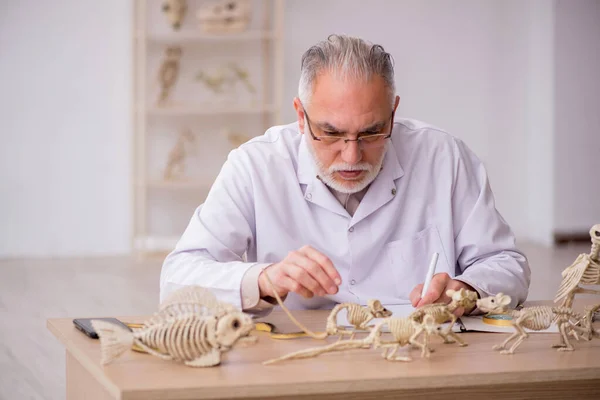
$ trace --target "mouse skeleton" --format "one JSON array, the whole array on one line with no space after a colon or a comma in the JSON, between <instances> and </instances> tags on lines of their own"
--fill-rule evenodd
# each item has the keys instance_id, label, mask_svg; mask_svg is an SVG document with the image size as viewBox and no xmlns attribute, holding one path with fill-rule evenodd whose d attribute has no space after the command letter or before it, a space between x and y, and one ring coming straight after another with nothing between
<instances>
[{"instance_id":1,"label":"mouse skeleton","mask_svg":"<svg viewBox=\"0 0 600 400\"><path fill-rule=\"evenodd\" d=\"M508 305L511 301L510 296L499 293L497 295L484 298L477 301L478 308L485 312L497 314L507 314L514 318L511 322L516 331L506 339L502 344L493 346L493 350L501 350L500 354L513 354L520 345L529 335L524 329L536 331L544 330L550 327L553 323L559 327L560 343L552 346L561 351L572 351L574 349L569 340L569 335L575 336L578 340L578 333L590 336L594 336L594 332L591 323L593 313L600 305L593 310L587 318L585 318L568 307L537 306L527 307L520 310L511 310L507 309ZM514 339L516 339L512 346L508 349L505 347ZM581 321L584 321L585 326L581 326Z\"/></svg>"},{"instance_id":2,"label":"mouse skeleton","mask_svg":"<svg viewBox=\"0 0 600 400\"><path fill-rule=\"evenodd\" d=\"M420 307L412 313L409 317L418 322L423 322L423 318L427 315L432 316L437 324L450 323L447 329L438 331L437 334L442 337L445 343L451 343L458 342L461 347L467 345L457 334L453 332L453 327L457 320L457 316L452 313L457 309L461 307L465 309L469 309L475 305L478 297L476 293L462 288L457 291L451 289L446 291L446 295L453 299L449 304L437 303L425 305ZM455 340L450 340L449 336Z\"/></svg>"},{"instance_id":3,"label":"mouse skeleton","mask_svg":"<svg viewBox=\"0 0 600 400\"><path fill-rule=\"evenodd\" d=\"M340 339L345 335L351 335L351 339L354 339L355 330L366 330L370 329L367 325L372 319L377 318L389 317L393 314L383 306L379 300L370 299L366 307L355 303L341 303L336 305L330 313L327 319L325 332L320 333L316 333L310 330L296 319L283 303L274 286L266 270L265 274L270 286L279 305L292 321L299 328L312 338L320 340L325 339L329 336L340 335ZM349 323L353 325L355 329L351 331L341 328L337 324L337 314L344 309L347 311L347 319Z\"/></svg>"},{"instance_id":4,"label":"mouse skeleton","mask_svg":"<svg viewBox=\"0 0 600 400\"><path fill-rule=\"evenodd\" d=\"M384 318L372 327L368 336L361 340L341 340L329 345L306 349L295 352L273 359L263 362L264 365L272 364L286 360L296 359L311 358L329 352L342 351L354 349L369 349L372 345L374 349L383 348L384 352L382 354L383 358L390 361L413 361L409 356L394 356L399 348L408 345L417 347L421 349L421 357L428 358L433 350L428 347L430 334L437 334L441 329L440 325L435 322L434 318L430 315L425 315L421 323L409 318L396 318L392 317ZM392 336L393 340L389 341L381 341L381 335L383 326L387 326ZM418 337L424 333L424 343L417 342Z\"/></svg>"}]
</instances>

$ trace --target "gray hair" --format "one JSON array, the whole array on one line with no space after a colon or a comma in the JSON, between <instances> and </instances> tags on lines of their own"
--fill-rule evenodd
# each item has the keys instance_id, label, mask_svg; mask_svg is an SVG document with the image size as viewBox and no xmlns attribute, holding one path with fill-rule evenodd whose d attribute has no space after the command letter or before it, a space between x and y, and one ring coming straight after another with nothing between
<instances>
[{"instance_id":1,"label":"gray hair","mask_svg":"<svg viewBox=\"0 0 600 400\"><path fill-rule=\"evenodd\" d=\"M330 35L327 40L322 41L311 47L303 54L301 62L301 72L298 93L299 98L304 105L308 104L313 91L313 85L317 77L323 70L342 78L351 78L368 81L375 75L382 76L389 91L390 103L393 107L395 99L395 88L393 58L381 45L375 45L360 38L343 35Z\"/></svg>"}]
</instances>

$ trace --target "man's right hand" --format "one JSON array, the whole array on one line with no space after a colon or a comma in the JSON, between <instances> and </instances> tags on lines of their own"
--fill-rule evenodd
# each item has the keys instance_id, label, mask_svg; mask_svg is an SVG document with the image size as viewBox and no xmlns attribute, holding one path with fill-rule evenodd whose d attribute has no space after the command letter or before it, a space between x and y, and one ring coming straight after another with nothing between
<instances>
[{"instance_id":1,"label":"man's right hand","mask_svg":"<svg viewBox=\"0 0 600 400\"><path fill-rule=\"evenodd\" d=\"M265 275L267 273L278 295L282 297L291 292L297 293L306 298L310 298L315 295L319 296L323 296L327 294L334 294L338 292L338 287L341 283L341 278L330 259L318 251L309 246L305 246L298 250L290 252L284 260L278 263L270 265L261 272L258 280L260 293L260 297L275 297L272 288Z\"/></svg>"}]
</instances>

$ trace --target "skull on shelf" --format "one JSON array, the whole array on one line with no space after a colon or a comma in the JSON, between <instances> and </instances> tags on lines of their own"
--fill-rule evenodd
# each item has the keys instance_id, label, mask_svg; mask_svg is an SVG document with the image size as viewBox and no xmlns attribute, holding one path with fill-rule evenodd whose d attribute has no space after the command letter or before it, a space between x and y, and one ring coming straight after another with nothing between
<instances>
[{"instance_id":1,"label":"skull on shelf","mask_svg":"<svg viewBox=\"0 0 600 400\"><path fill-rule=\"evenodd\" d=\"M196 15L201 25L202 31L213 33L221 33L240 32L247 29L250 21L251 13L251 8L249 0L220 0L220 1L208 4L200 8Z\"/></svg>"}]
</instances>

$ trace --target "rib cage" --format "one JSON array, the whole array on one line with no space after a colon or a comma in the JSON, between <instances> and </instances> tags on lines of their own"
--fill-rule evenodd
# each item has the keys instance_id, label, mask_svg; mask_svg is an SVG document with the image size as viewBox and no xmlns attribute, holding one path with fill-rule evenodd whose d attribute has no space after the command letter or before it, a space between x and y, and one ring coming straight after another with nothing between
<instances>
[{"instance_id":1,"label":"rib cage","mask_svg":"<svg viewBox=\"0 0 600 400\"><path fill-rule=\"evenodd\" d=\"M203 317L196 315L190 315L185 317L181 317L165 322L161 325L155 325L136 332L135 337L145 345L155 349L164 354L168 354L174 359L180 361L190 361L196 359L209 352L215 347L210 343L209 337L215 337L216 318L212 317Z\"/></svg>"},{"instance_id":2,"label":"rib cage","mask_svg":"<svg viewBox=\"0 0 600 400\"><path fill-rule=\"evenodd\" d=\"M442 324L451 320L452 315L447 305L443 304L439 304L434 304L423 306L412 313L410 317L417 322L422 323L425 315L430 315L435 319L435 323Z\"/></svg>"},{"instance_id":3,"label":"rib cage","mask_svg":"<svg viewBox=\"0 0 600 400\"><path fill-rule=\"evenodd\" d=\"M571 266L567 267L562 273L563 278L560 286L555 298L555 302L558 302L566 298L572 291L576 289L587 269L589 264L589 255L585 254L580 254Z\"/></svg>"},{"instance_id":4,"label":"rib cage","mask_svg":"<svg viewBox=\"0 0 600 400\"><path fill-rule=\"evenodd\" d=\"M411 337L416 331L414 326L410 319L406 318L389 318L385 320L389 328L390 332L394 338L399 344L404 345L408 344Z\"/></svg>"},{"instance_id":5,"label":"rib cage","mask_svg":"<svg viewBox=\"0 0 600 400\"><path fill-rule=\"evenodd\" d=\"M556 317L553 311L553 307L547 306L536 306L532 307L529 307L519 311L517 310L510 310L509 313L515 319L523 318L522 322L520 325L525 328L536 331L547 329L551 326Z\"/></svg>"},{"instance_id":6,"label":"rib cage","mask_svg":"<svg viewBox=\"0 0 600 400\"><path fill-rule=\"evenodd\" d=\"M362 326L363 323L368 320L371 319L371 315L361 306L357 304L349 304L347 307L347 319L350 324L357 327Z\"/></svg>"}]
</instances>

